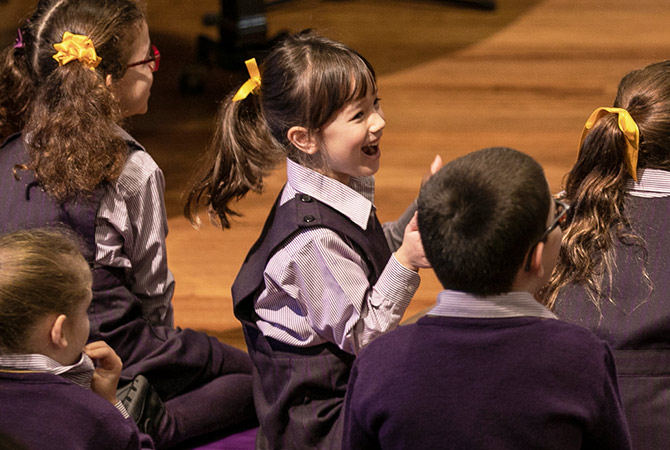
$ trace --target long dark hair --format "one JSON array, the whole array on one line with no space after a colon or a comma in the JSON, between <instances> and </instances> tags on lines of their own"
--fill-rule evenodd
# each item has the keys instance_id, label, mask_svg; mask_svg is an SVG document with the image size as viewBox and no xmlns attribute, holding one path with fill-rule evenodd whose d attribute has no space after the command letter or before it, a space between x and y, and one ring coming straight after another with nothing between
<instances>
[{"instance_id":1,"label":"long dark hair","mask_svg":"<svg viewBox=\"0 0 670 450\"><path fill-rule=\"evenodd\" d=\"M293 126L303 126L311 133L315 133L339 110L350 101L364 97L369 91L376 91L375 73L369 63L360 55L343 44L318 35L308 30L287 37L274 47L260 66L262 82L258 93L238 102L232 102L233 92L220 105L214 137L187 199L184 214L193 223L198 223L198 208L205 206L214 220L218 219L223 228L230 227L230 217L239 214L230 208L230 203L241 198L250 191L261 192L263 187L263 179L287 157L303 165L314 168L324 168L320 153L313 157L298 150L288 141L287 132Z\"/></svg>"},{"instance_id":2,"label":"long dark hair","mask_svg":"<svg viewBox=\"0 0 670 450\"><path fill-rule=\"evenodd\" d=\"M33 170L43 188L59 200L92 192L101 182L115 180L120 174L127 156L127 148L122 138L117 136L116 125L121 119L119 101L106 84L106 76L111 75L114 80L122 78L130 54L134 33L145 20L145 15L136 0L43 0L22 28L23 46L7 48L3 53L4 60L0 75L3 85L0 98L0 131L5 138L11 132L22 131L31 160L20 168ZM60 42L67 31L90 37L102 61L93 72L76 60L60 67L54 59L54 45Z\"/></svg>"},{"instance_id":3,"label":"long dark hair","mask_svg":"<svg viewBox=\"0 0 670 450\"><path fill-rule=\"evenodd\" d=\"M564 234L558 262L551 279L543 294L548 305L553 306L561 289L572 282L584 285L592 302L598 307L602 299L611 300L603 287L612 276L614 265L613 243L615 239L627 244L638 246L646 255L646 245L642 238L632 229L626 216L624 188L630 177L626 168L625 158L626 142L623 133L618 127L616 115L608 115L598 121L586 137L579 151L577 161L566 177L563 198L572 205ZM640 133L638 169L651 168L670 170L670 61L663 61L627 74L620 82L614 106L627 110L638 126ZM643 276L647 285L651 283L645 269Z\"/></svg>"}]
</instances>

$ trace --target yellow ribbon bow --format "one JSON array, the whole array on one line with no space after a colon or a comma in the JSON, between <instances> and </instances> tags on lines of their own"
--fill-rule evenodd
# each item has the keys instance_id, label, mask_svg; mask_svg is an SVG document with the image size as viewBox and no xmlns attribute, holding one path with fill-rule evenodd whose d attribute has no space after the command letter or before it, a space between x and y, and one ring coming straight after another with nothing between
<instances>
[{"instance_id":1,"label":"yellow ribbon bow","mask_svg":"<svg viewBox=\"0 0 670 450\"><path fill-rule=\"evenodd\" d=\"M102 58L97 56L94 46L91 40L88 36L74 34L70 32L64 32L62 42L53 45L57 53L52 56L59 64L60 67L74 60L78 60L86 67L93 71L100 63Z\"/></svg>"},{"instance_id":2,"label":"yellow ribbon bow","mask_svg":"<svg viewBox=\"0 0 670 450\"><path fill-rule=\"evenodd\" d=\"M637 167L639 147L639 129L636 123L627 110L620 108L616 108L600 107L595 110L588 119L586 123L580 139L580 149L589 130L603 117L607 114L617 114L618 118L618 127L623 133L626 140L626 151L625 160L628 172L633 179L637 182Z\"/></svg>"},{"instance_id":3,"label":"yellow ribbon bow","mask_svg":"<svg viewBox=\"0 0 670 450\"><path fill-rule=\"evenodd\" d=\"M244 99L250 94L257 94L259 89L261 85L261 81L260 74L255 58L250 59L245 61L245 63L250 77L240 88L236 93L232 100L234 102L236 102Z\"/></svg>"}]
</instances>

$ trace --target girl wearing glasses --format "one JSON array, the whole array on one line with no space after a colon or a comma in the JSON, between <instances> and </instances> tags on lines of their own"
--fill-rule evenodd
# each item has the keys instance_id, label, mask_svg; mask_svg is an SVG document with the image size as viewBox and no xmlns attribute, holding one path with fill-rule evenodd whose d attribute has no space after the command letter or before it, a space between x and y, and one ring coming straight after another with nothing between
<instances>
[{"instance_id":1,"label":"girl wearing glasses","mask_svg":"<svg viewBox=\"0 0 670 450\"><path fill-rule=\"evenodd\" d=\"M613 108L597 108L586 123L577 162L567 176L563 199L571 204L558 263L546 291L549 304L561 318L588 327L613 347L619 376L619 385L630 428L633 445L637 450L665 448L670 440L670 429L667 425L670 409L670 309L667 298L670 287L670 246L667 230L670 207L670 60L630 72L620 82Z\"/></svg>"},{"instance_id":2,"label":"girl wearing glasses","mask_svg":"<svg viewBox=\"0 0 670 450\"><path fill-rule=\"evenodd\" d=\"M0 92L0 133L5 142L0 149L0 212L0 232L64 223L80 234L86 247L82 251L93 270L93 300L89 310L91 327L90 340L105 340L124 361L121 383L147 379L161 400L152 415L133 417L154 437L157 447L167 447L194 436L232 426L253 417L251 394L251 363L246 353L228 346L201 332L174 329L172 299L174 281L166 260L167 219L164 202L164 177L159 167L141 145L118 125L123 119L146 112L154 71L158 69L160 55L151 42L144 12L135 0L43 0L18 34L17 42L4 52Z\"/></svg>"}]
</instances>

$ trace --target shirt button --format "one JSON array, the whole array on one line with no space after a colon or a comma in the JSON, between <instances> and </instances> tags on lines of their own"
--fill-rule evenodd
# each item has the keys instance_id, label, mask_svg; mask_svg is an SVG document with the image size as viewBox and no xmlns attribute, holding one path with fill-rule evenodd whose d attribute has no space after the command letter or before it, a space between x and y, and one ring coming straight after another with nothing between
<instances>
[{"instance_id":1,"label":"shirt button","mask_svg":"<svg viewBox=\"0 0 670 450\"><path fill-rule=\"evenodd\" d=\"M305 223L310 223L314 221L315 219L315 217L311 215L305 215L303 219Z\"/></svg>"},{"instance_id":2,"label":"shirt button","mask_svg":"<svg viewBox=\"0 0 670 450\"><path fill-rule=\"evenodd\" d=\"M312 198L308 195L306 194L301 194L300 197L300 201L303 202L307 203L312 202Z\"/></svg>"}]
</instances>

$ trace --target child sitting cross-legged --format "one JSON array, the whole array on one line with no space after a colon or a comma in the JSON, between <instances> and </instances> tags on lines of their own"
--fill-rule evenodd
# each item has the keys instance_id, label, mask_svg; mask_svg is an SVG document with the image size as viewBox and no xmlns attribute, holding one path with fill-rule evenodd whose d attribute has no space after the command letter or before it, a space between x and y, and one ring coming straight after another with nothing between
<instances>
[{"instance_id":1,"label":"child sitting cross-legged","mask_svg":"<svg viewBox=\"0 0 670 450\"><path fill-rule=\"evenodd\" d=\"M0 405L4 406L0 419L0 431L31 449L108 449L113 450L154 448L151 438L141 432L115 395L123 362L103 340L86 344L89 334L87 309L91 302L91 272L74 241L58 230L34 229L0 235Z\"/></svg>"},{"instance_id":2,"label":"child sitting cross-legged","mask_svg":"<svg viewBox=\"0 0 670 450\"><path fill-rule=\"evenodd\" d=\"M466 155L447 164L422 187L418 202L418 224L425 253L444 289L438 294L437 303L422 319L377 338L359 353L352 370L344 405L344 448L391 449L630 449L630 439L620 400L613 358L608 345L586 329L557 320L553 313L535 300L534 293L546 282L556 262L561 240L561 225L568 207L553 200L541 166L526 154L507 148L489 148Z\"/></svg>"}]
</instances>

